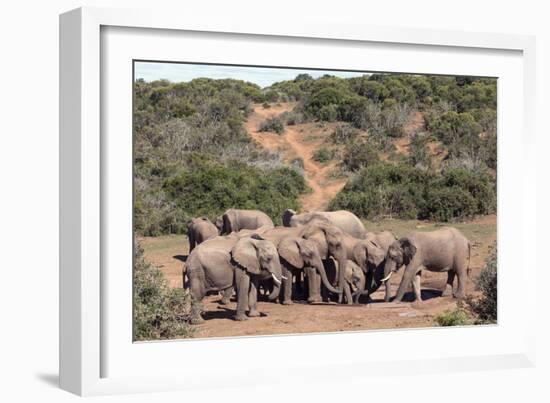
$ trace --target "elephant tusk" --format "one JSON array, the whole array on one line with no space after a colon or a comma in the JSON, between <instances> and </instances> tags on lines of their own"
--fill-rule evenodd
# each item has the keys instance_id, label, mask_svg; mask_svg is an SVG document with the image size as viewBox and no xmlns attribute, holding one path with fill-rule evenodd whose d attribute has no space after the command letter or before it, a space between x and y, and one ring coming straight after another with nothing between
<instances>
[{"instance_id":1,"label":"elephant tusk","mask_svg":"<svg viewBox=\"0 0 550 403\"><path fill-rule=\"evenodd\" d=\"M273 280L277 285L281 285L281 281L272 273Z\"/></svg>"},{"instance_id":2,"label":"elephant tusk","mask_svg":"<svg viewBox=\"0 0 550 403\"><path fill-rule=\"evenodd\" d=\"M280 277L285 280L286 280L289 278L285 276Z\"/></svg>"},{"instance_id":3,"label":"elephant tusk","mask_svg":"<svg viewBox=\"0 0 550 403\"><path fill-rule=\"evenodd\" d=\"M393 273L393 271L390 271L390 272L386 277L381 280L382 284L383 283L389 280L391 277Z\"/></svg>"}]
</instances>

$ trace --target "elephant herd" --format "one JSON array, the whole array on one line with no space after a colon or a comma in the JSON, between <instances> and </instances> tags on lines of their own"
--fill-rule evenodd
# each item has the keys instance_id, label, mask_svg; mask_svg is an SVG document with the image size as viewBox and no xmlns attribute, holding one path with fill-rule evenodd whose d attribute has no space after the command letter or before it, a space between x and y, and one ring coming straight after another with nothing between
<instances>
[{"instance_id":1,"label":"elephant herd","mask_svg":"<svg viewBox=\"0 0 550 403\"><path fill-rule=\"evenodd\" d=\"M275 226L269 216L260 211L229 209L213 223L204 217L192 219L188 226L190 252L183 269L184 287L189 289L192 303L191 324L203 323L201 301L208 292L218 291L223 293L221 303L227 303L234 292L237 302L236 321L260 315L257 306L258 293L262 288L270 301L279 301L286 306L301 297L306 298L310 304L333 298L340 303L357 303L363 295L368 302L370 295L383 285L385 289L385 301L391 301L390 277L403 266L405 267L401 282L393 301L400 302L411 283L416 300L421 300L420 279L422 269L448 273L447 283L443 294L463 299L466 279L469 271L470 255L470 243L456 228L446 227L429 232L413 232L398 240L389 230L377 233L367 231L360 219L348 211L316 212L297 214L291 210L285 210L282 219L284 226ZM457 277L457 287L453 294L453 283Z\"/></svg>"}]
</instances>

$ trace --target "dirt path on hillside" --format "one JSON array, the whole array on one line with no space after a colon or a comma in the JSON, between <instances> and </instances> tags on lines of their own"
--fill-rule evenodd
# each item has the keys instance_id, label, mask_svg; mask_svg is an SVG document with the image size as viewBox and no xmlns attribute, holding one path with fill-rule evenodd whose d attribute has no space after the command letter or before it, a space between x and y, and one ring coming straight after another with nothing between
<instances>
[{"instance_id":1,"label":"dirt path on hillside","mask_svg":"<svg viewBox=\"0 0 550 403\"><path fill-rule=\"evenodd\" d=\"M404 136L394 141L394 144L397 154L408 155L410 154L410 145L412 140L412 136L417 132L425 127L425 120L422 112L416 111L411 114L409 121L404 127Z\"/></svg>"},{"instance_id":2,"label":"dirt path on hillside","mask_svg":"<svg viewBox=\"0 0 550 403\"><path fill-rule=\"evenodd\" d=\"M287 161L298 157L302 158L304 165L304 173L305 179L312 192L301 196L300 200L303 211L325 210L328 204L342 188L345 184L345 180L331 180L329 174L334 169L335 164L322 165L313 160L313 154L319 147L318 142L306 141L306 136L312 134L303 130L306 125L301 124L290 126L285 126L284 134L280 135L274 133L257 131L262 121L292 110L296 104L290 103L273 104L270 108L265 108L260 104L255 104L253 112L245 124L245 128L251 137L267 150L282 152Z\"/></svg>"}]
</instances>

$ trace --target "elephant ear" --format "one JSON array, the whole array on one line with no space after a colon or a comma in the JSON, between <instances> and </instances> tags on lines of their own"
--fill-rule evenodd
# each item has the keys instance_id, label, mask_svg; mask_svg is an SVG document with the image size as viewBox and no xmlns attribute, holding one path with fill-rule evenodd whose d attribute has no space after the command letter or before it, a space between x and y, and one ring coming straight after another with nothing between
<instances>
[{"instance_id":1,"label":"elephant ear","mask_svg":"<svg viewBox=\"0 0 550 403\"><path fill-rule=\"evenodd\" d=\"M239 231L236 227L235 219L235 215L233 211L229 210L223 214L223 231L228 234L235 231Z\"/></svg>"},{"instance_id":2,"label":"elephant ear","mask_svg":"<svg viewBox=\"0 0 550 403\"><path fill-rule=\"evenodd\" d=\"M260 242L249 238L241 238L235 245L231 251L231 257L237 264L245 269L250 273L255 274L260 274L260 265L257 253L256 242Z\"/></svg>"},{"instance_id":3,"label":"elephant ear","mask_svg":"<svg viewBox=\"0 0 550 403\"><path fill-rule=\"evenodd\" d=\"M291 218L297 213L293 210L291 209L286 209L283 213L282 219L283 225L283 226L287 227L291 227L290 222Z\"/></svg>"},{"instance_id":4,"label":"elephant ear","mask_svg":"<svg viewBox=\"0 0 550 403\"><path fill-rule=\"evenodd\" d=\"M286 238L279 243L278 250L279 256L286 260L289 264L297 268L302 268L304 265L304 261L301 255L300 249L297 240L293 238Z\"/></svg>"},{"instance_id":5,"label":"elephant ear","mask_svg":"<svg viewBox=\"0 0 550 403\"><path fill-rule=\"evenodd\" d=\"M364 243L366 243L366 247L368 251L368 261L376 267L380 265L386 257L383 249L375 242L371 240L369 240Z\"/></svg>"},{"instance_id":6,"label":"elephant ear","mask_svg":"<svg viewBox=\"0 0 550 403\"><path fill-rule=\"evenodd\" d=\"M417 250L416 246L407 238L400 238L399 242L403 251L403 256L404 264L406 265L411 261L415 254Z\"/></svg>"}]
</instances>

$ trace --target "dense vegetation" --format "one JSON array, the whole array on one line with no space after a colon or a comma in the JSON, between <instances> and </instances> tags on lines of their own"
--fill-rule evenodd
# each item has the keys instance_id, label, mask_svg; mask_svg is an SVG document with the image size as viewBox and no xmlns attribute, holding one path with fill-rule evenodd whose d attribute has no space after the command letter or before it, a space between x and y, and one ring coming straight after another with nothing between
<instances>
[{"instance_id":1,"label":"dense vegetation","mask_svg":"<svg viewBox=\"0 0 550 403\"><path fill-rule=\"evenodd\" d=\"M251 111L251 103L262 103L266 109L271 103L291 100L298 101L294 110L263 122L259 129L284 135L284 126L312 122L338 122L328 144L317 150L313 157L317 162L339 161L338 172L351 177L348 183L330 204L331 209L347 209L364 218L387 216L447 221L495 212L496 205L496 80L485 78L375 74L345 79L327 75L316 79L302 73L293 80L280 82L263 89L252 83L231 79L215 80L202 78L183 83L136 81L134 101L134 141L135 231L143 236L183 232L187 221L193 216L204 215L213 218L229 207L262 209L278 224L284 208L300 209L298 196L308 190L303 177L303 161L299 159L284 164L279 154L261 149L252 142L244 130L243 123ZM404 127L410 120L413 112L422 112L423 128L409 134L408 156L396 154L393 141L405 135ZM441 150L443 162L433 165L433 149Z\"/></svg>"},{"instance_id":2,"label":"dense vegetation","mask_svg":"<svg viewBox=\"0 0 550 403\"><path fill-rule=\"evenodd\" d=\"M425 141L432 140L440 141L448 151L447 158L450 164L475 169L489 168L496 171L496 80L470 77L426 76L391 74L375 74L345 79L327 75L317 79L303 73L293 80L276 83L269 88L270 93L274 91L279 95L279 100L299 100L298 106L292 114L293 120L314 120L347 122L352 127L369 131L369 142L380 151L392 151L391 141L404 135L403 127L410 117L411 110L422 111L426 122L427 136L421 136ZM416 143L416 154L411 163L426 165L428 160L419 154L420 149Z\"/></svg>"},{"instance_id":3,"label":"dense vegetation","mask_svg":"<svg viewBox=\"0 0 550 403\"><path fill-rule=\"evenodd\" d=\"M179 337L191 337L192 329L189 324L190 314L190 296L188 291L181 288L170 288L167 283L161 271L144 260L142 247L135 242L133 284L133 326L134 340L148 340L169 339Z\"/></svg>"},{"instance_id":4,"label":"dense vegetation","mask_svg":"<svg viewBox=\"0 0 550 403\"><path fill-rule=\"evenodd\" d=\"M465 218L480 214L486 214L496 211L496 196L489 176L482 173L477 173L461 168L450 168L438 173L404 164L377 162L360 170L348 182L340 193L331 202L329 208L334 210L345 209L353 212L359 216L371 219L383 216L393 217L426 219L438 221L449 221L456 218Z\"/></svg>"},{"instance_id":5,"label":"dense vegetation","mask_svg":"<svg viewBox=\"0 0 550 403\"><path fill-rule=\"evenodd\" d=\"M330 204L330 209L347 209L364 218L387 216L445 221L468 218L475 215L493 213L496 207L496 81L492 79L461 77L374 74L348 79L326 76L316 79L306 75L272 85L269 90L278 92L280 100L298 100L297 108L289 115L300 121L339 121L330 138L331 142L340 147L341 170L353 174L349 182ZM409 134L411 139L406 158L395 153L393 141L405 134L404 128L411 118L412 111L421 111L424 122L423 128ZM435 167L429 145L444 153L443 163ZM324 150L316 160L325 160L329 153ZM367 131L367 136L360 135L360 130ZM382 162L381 155L387 155Z\"/></svg>"},{"instance_id":6,"label":"dense vegetation","mask_svg":"<svg viewBox=\"0 0 550 403\"><path fill-rule=\"evenodd\" d=\"M251 103L265 101L265 95L257 85L237 80L196 79L186 83L171 83L167 81L156 81L149 83L139 80L135 82L134 99L134 224L136 232L143 235L154 235L185 232L186 223L191 217L206 215L212 219L229 207L242 208L257 208L266 212L277 222L285 208L298 208L297 196L307 189L301 174L283 164L278 154L266 152L251 142L242 125L251 110Z\"/></svg>"}]
</instances>

